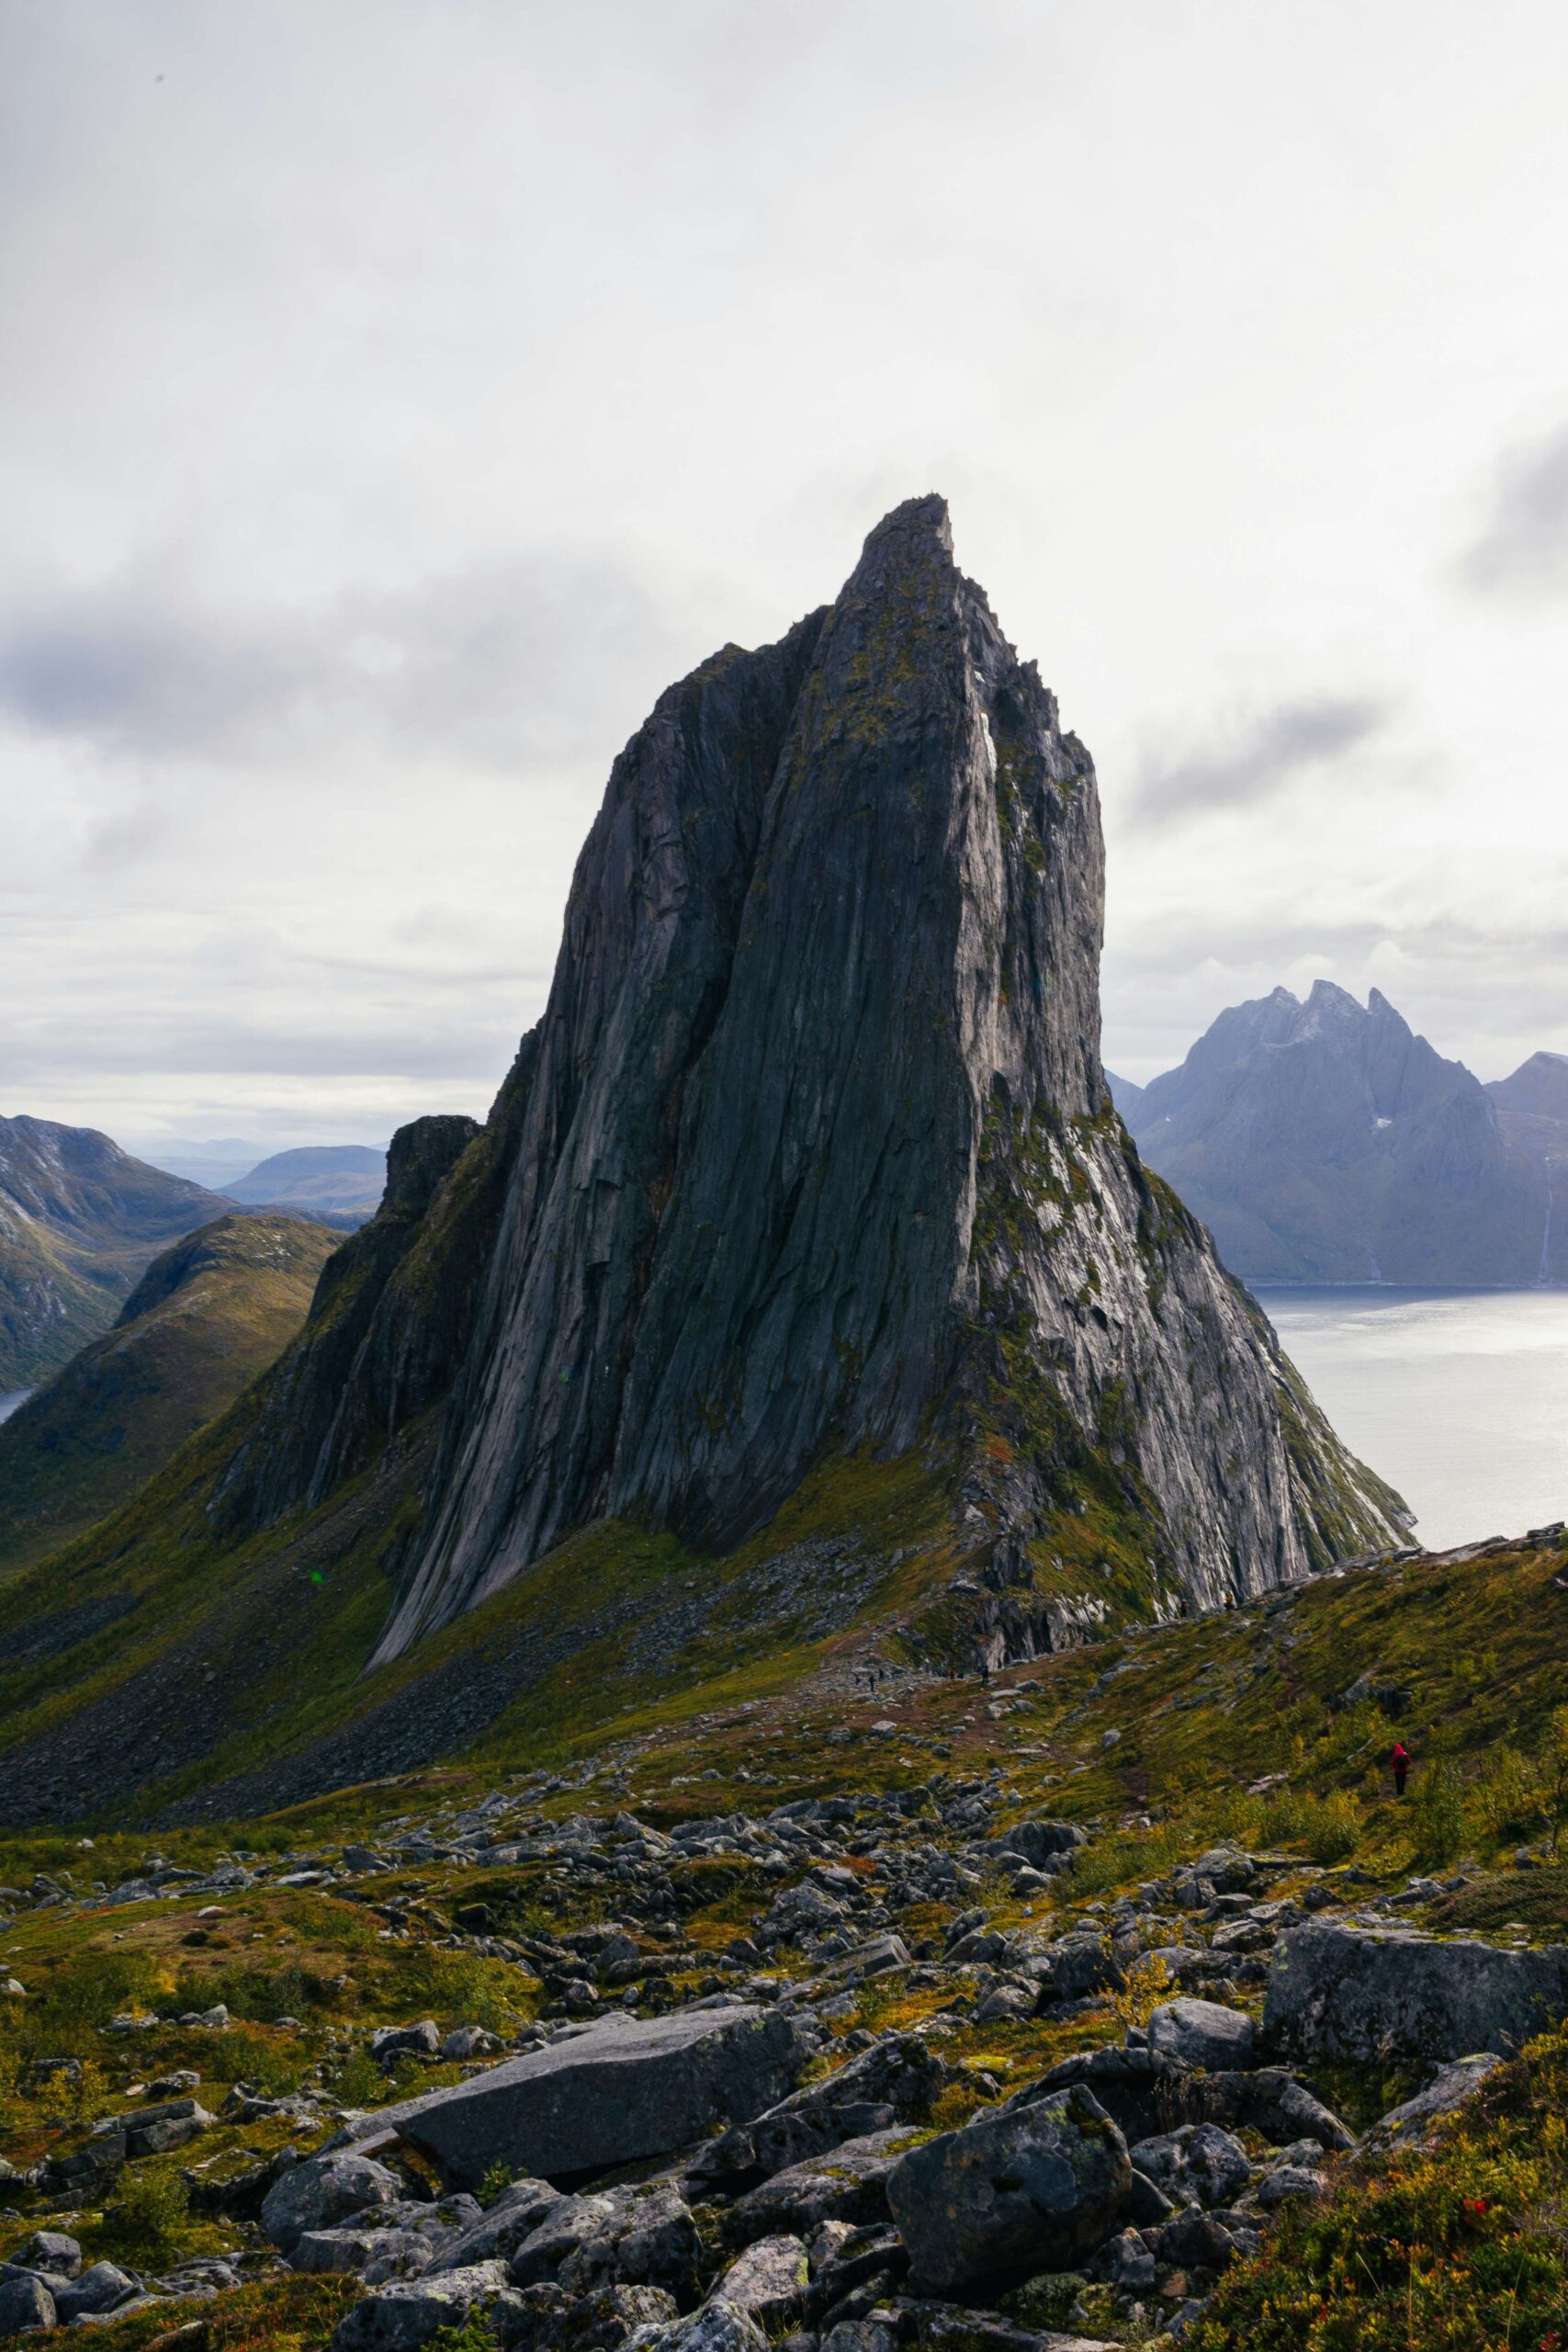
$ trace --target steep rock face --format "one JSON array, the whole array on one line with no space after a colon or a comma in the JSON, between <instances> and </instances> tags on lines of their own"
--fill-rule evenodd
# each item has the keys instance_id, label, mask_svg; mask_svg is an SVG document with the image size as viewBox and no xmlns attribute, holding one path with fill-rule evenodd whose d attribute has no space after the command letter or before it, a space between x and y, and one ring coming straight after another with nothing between
<instances>
[{"instance_id":1,"label":"steep rock face","mask_svg":"<svg viewBox=\"0 0 1568 2352\"><path fill-rule=\"evenodd\" d=\"M1126 1114L1141 1151L1211 1229L1224 1263L1247 1279L1314 1283L1523 1283L1538 1278L1547 1215L1545 1184L1503 1133L1492 1096L1462 1065L1443 1059L1375 989L1366 1008L1333 983L1318 980L1304 1005L1286 989L1223 1012L1178 1069L1150 1082Z\"/></svg>"},{"instance_id":2,"label":"steep rock face","mask_svg":"<svg viewBox=\"0 0 1568 2352\"><path fill-rule=\"evenodd\" d=\"M460 1332L493 1227L493 1206L485 1214L483 1170L468 1167L465 1184L457 1173L480 1132L473 1119L450 1115L425 1117L400 1130L389 1146L386 1191L375 1216L328 1259L312 1301L309 1328L278 1365L253 1429L227 1465L208 1505L208 1521L220 1534L266 1522L297 1505L316 1503L446 1391L458 1357ZM497 1133L507 1131L498 1105Z\"/></svg>"},{"instance_id":3,"label":"steep rock face","mask_svg":"<svg viewBox=\"0 0 1568 2352\"><path fill-rule=\"evenodd\" d=\"M150 1261L177 1237L223 1214L232 1205L221 1197L135 1159L97 1131L24 1116L0 1119L0 1393L44 1379L107 1327Z\"/></svg>"},{"instance_id":4,"label":"steep rock face","mask_svg":"<svg viewBox=\"0 0 1568 2352\"><path fill-rule=\"evenodd\" d=\"M1368 1544L1397 1532L1387 1498L1341 1455L1310 1404L1281 1413L1285 1368L1191 1220L1142 1170L1107 1097L1097 1049L1102 858L1093 767L1033 671L1004 641L980 592L955 571L942 502L921 499L886 518L838 602L757 654L728 649L666 695L619 761L576 874L554 986L520 1085L505 1202L446 1427L423 1545L379 1654L388 1657L518 1574L572 1527L606 1512L646 1520L718 1548L759 1527L825 1450L951 1442L970 1465L964 1510L1013 1582L1029 1577L1092 1469L1145 1518L1163 1608L1298 1577L1346 1531ZM1331 1533L1312 1496L1327 1489L1341 1524Z\"/></svg>"}]
</instances>

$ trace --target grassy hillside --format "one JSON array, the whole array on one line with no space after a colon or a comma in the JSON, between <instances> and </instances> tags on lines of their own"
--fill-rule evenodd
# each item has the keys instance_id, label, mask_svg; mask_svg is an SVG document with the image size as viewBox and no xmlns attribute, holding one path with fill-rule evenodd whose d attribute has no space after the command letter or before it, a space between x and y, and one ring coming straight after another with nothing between
<instances>
[{"instance_id":1,"label":"grassy hillside","mask_svg":"<svg viewBox=\"0 0 1568 2352\"><path fill-rule=\"evenodd\" d=\"M26 1117L0 1120L0 1391L31 1386L51 1374L108 1326L152 1258L175 1238L223 1214L230 1204L217 1194L136 1160L98 1132Z\"/></svg>"},{"instance_id":2,"label":"grassy hillside","mask_svg":"<svg viewBox=\"0 0 1568 2352\"><path fill-rule=\"evenodd\" d=\"M372 2025L417 2016L514 2032L548 2002L527 1944L604 1918L615 1884L543 1860L487 1864L461 1843L479 1824L629 1813L665 1827L846 1793L867 1815L889 1791L926 1804L919 1836L954 1842L940 1815L984 1790L993 1826L1044 1810L1079 1824L1091 1840L1046 1894L974 1875L952 1901L894 1908L893 1924L920 1962L827 2006L829 2068L871 2033L928 2022L952 2074L937 2121L949 2124L1021 2086L1066 2052L1116 2040L1164 1992L1139 1976L1065 2015L980 2019L976 1976L942 1957L958 1904L1028 1938L1103 1924L1108 1905L1226 1838L1269 1856L1275 1896L1317 1888L1408 1922L1528 1940L1568 1934L1568 1871L1553 1855L1553 1831L1568 1830L1561 1661L1568 1637L1568 1544L1549 1539L1377 1564L1201 1621L1143 1631L1013 1669L987 1687L899 1663L897 1595L870 1595L861 1626L758 1647L713 1632L683 1687L631 1689L637 1616L543 1709L526 1701L438 1766L325 1794L292 1809L136 1833L113 1816L0 1838L0 1881L20 1891L0 1955L28 1993L0 2008L0 2144L18 2167L82 2145L90 2121L153 2075L195 2066L214 2110L237 2077L272 2096L313 2086L327 2101L316 2131L229 2105L199 2150L142 2164L69 2223L89 2252L164 2272L179 2258L254 2245L202 2186L327 2132L336 2111L453 2078L435 2067L383 2073L365 2050ZM1561 2119L1568 2041L1540 2042L1427 2149L1337 2162L1326 2201L1298 2207L1218 2284L1191 2341L1204 2352L1514 2352L1546 2342L1568 2286L1560 2220L1568 2171ZM638 1933L665 2005L711 1990L782 1883L750 1861L702 1857L674 1865L680 1916L673 1946ZM353 2287L340 2280L261 2276L220 2309L231 2352L279 2342L319 2352ZM250 1881L215 1902L209 1879L106 1910L93 1895L153 1866L204 1874L238 1853ZM1081 2278L1076 2326L1100 2339L1167 2346L1170 2298L1133 2324ZM1318 2084L1358 2129L1413 2086L1376 2068ZM876 1833L846 1828L806 1852L882 1884ZM697 1589L702 1569L651 1550L618 1564L634 1598L639 1573ZM106 2329L107 2352L131 2352L185 2316L164 2306ZM923 1499L872 1474L863 1508L918 1529ZM606 1561L580 1555L552 1597L588 1611ZM1396 1729L1417 1758L1410 1798L1396 1803L1383 1764ZM235 2020L221 2037L176 2019L221 1999ZM2 2255L42 2217L34 2195L12 2184L18 2211ZM100 2029L127 2009L162 2018L126 2043ZM350 1841L385 1855L368 1880L338 1857ZM28 2072L43 2055L81 2060L72 2083ZM815 1964L787 1947L768 1966L804 1976ZM626 1676L598 1702L596 1676L618 1657ZM875 1657L889 1678L874 1694L854 1679Z\"/></svg>"},{"instance_id":3,"label":"grassy hillside","mask_svg":"<svg viewBox=\"0 0 1568 2352\"><path fill-rule=\"evenodd\" d=\"M0 1428L0 1577L17 1571L76 1536L133 1495L197 1429L225 1408L278 1354L304 1320L321 1268L342 1237L303 1217L233 1216L200 1227L154 1260L111 1329L93 1340Z\"/></svg>"}]
</instances>

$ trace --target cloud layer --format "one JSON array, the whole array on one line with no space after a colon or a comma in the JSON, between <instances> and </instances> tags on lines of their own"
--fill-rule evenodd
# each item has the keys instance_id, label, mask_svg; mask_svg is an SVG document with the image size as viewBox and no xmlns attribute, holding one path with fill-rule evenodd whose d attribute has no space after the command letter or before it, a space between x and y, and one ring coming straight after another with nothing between
<instances>
[{"instance_id":1,"label":"cloud layer","mask_svg":"<svg viewBox=\"0 0 1568 2352\"><path fill-rule=\"evenodd\" d=\"M1497 0L1482 45L1460 0L1270 12L1239 0L821 0L750 11L716 0L497 9L487 0L276 0L252 11L186 0L17 0L0 95L0 948L6 987L0 1105L130 1131L376 1140L422 1108L481 1109L547 989L572 865L614 755L663 687L725 641L773 639L836 588L881 511L933 486L952 500L960 554L1098 759L1110 849L1106 1049L1134 1078L1166 1065L1226 1001L1324 973L1360 990L1375 980L1438 1045L1494 1076L1537 1046L1568 1048L1560 627L1568 561L1568 331L1556 300L1568 183L1559 110L1568 19L1540 0Z\"/></svg>"}]
</instances>

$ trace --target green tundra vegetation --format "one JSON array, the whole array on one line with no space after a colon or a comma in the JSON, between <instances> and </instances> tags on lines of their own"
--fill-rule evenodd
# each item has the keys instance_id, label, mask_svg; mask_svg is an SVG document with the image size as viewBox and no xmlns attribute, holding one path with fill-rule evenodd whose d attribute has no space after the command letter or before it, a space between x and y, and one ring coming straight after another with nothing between
<instances>
[{"instance_id":1,"label":"green tundra vegetation","mask_svg":"<svg viewBox=\"0 0 1568 2352\"><path fill-rule=\"evenodd\" d=\"M1435 1929L1523 1941L1568 1937L1568 1720L1560 1677L1568 1623L1568 1546L1483 1546L1467 1556L1389 1558L1199 1620L1134 1630L978 1679L897 1669L907 1599L892 1571L848 1630L784 1639L715 1617L668 1688L601 1690L609 1655L585 1648L549 1687L442 1763L252 1817L151 1826L126 1799L87 1820L0 1838L0 1882L18 1894L0 1943L0 1977L26 1989L0 1999L0 2138L17 2171L71 2148L138 2083L191 2067L219 2119L199 2151L147 2158L70 2224L85 2250L149 2270L234 2247L243 2232L212 2208L202 2184L313 2137L285 2119L228 2120L230 2085L275 2098L306 2086L349 2108L457 2077L459 2068L371 2062L369 2027L417 2017L514 2033L545 1997L525 1964L476 1949L475 1919L509 1934L558 1933L607 1915L604 1895L566 1901L545 1868L407 1858L363 1889L257 1881L218 1905L199 1895L96 1906L90 1894L162 1861L203 1873L236 1851L299 1874L355 1841L394 1845L399 1823L459 1815L492 1792L525 1790L540 1817L624 1808L660 1826L813 1796L987 1783L1005 1820L1046 1809L1091 1833L1049 1895L1020 1896L998 1877L976 1897L996 1927L1091 1924L1110 1900L1227 1838L1279 1857L1282 1894L1320 1873L1369 1897L1423 1883L1399 1916ZM1534 2043L1426 2147L1378 2163L1360 2154L1337 2161L1327 2200L1287 2213L1254 2258L1235 2265L1184 2341L1204 2352L1539 2352L1568 2312L1567 2039ZM951 2080L931 2128L948 2128L1074 2051L1116 2037L1164 1995L1157 1970L1139 1970L1085 2014L976 2022L953 1984L874 1978L831 2020L834 2041L945 2013ZM772 1895L750 1860L701 1857L678 1865L682 1917L671 2000L716 1987L713 1963ZM324 2346L352 2284L276 2274L204 2312L212 2346ZM551 1604L567 1610L601 1576L628 1590L703 1574L670 1541L597 1535L602 1550L566 1547ZM935 1504L908 1464L855 1470L867 1528L917 1530ZM1415 2086L1393 2066L1318 2072L1314 2080L1358 2129ZM1078 2328L1128 2343L1158 2340L1160 2312L1132 2333L1078 2280ZM109 2352L152 2345L174 2324L167 2304L99 2329ZM914 1951L937 1954L953 1906L924 1903L896 1922ZM0 2185L17 2217L0 2227L1 2259L41 2220L31 2193ZM1385 1764L1395 1735L1416 1758L1409 1796L1396 1801ZM852 1675L868 1656L888 1663L894 1683L868 1700ZM798 1503L797 1537L844 1498L827 1487ZM177 2019L223 2002L232 2021L220 2035ZM126 2012L161 2019L131 2040L103 2030ZM75 2060L74 2072L39 2075L39 2060ZM1046 2325L1047 2280L1027 2308ZM27 1903L43 1873L58 1895Z\"/></svg>"}]
</instances>

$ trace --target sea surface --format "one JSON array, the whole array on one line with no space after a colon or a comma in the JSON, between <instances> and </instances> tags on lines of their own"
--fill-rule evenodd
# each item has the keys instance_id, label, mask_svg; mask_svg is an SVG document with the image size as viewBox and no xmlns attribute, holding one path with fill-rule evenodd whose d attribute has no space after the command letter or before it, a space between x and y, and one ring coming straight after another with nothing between
<instances>
[{"instance_id":1,"label":"sea surface","mask_svg":"<svg viewBox=\"0 0 1568 2352\"><path fill-rule=\"evenodd\" d=\"M32 1391L25 1388L7 1392L0 1392L0 1422L4 1421L24 1403Z\"/></svg>"},{"instance_id":2,"label":"sea surface","mask_svg":"<svg viewBox=\"0 0 1568 2352\"><path fill-rule=\"evenodd\" d=\"M1403 1494L1417 1516L1417 1540L1436 1550L1568 1519L1568 1286L1508 1291L1257 1285L1256 1294L1341 1439Z\"/></svg>"}]
</instances>

